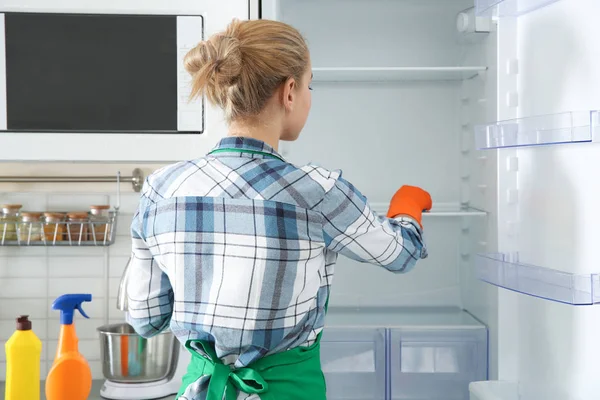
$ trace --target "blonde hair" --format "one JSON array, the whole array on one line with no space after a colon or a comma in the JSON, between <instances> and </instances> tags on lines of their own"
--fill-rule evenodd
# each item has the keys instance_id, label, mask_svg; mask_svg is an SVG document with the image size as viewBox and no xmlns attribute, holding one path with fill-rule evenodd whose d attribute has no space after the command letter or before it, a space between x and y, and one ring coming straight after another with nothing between
<instances>
[{"instance_id":1,"label":"blonde hair","mask_svg":"<svg viewBox=\"0 0 600 400\"><path fill-rule=\"evenodd\" d=\"M308 65L309 55L307 44L301 34L294 28L282 22L268 20L234 21L223 32L215 34L207 40L201 42L185 56L184 62L186 70L192 75L192 99L205 94L211 103L219 106L224 110L228 121L254 116L260 113L268 100L279 86L289 78L294 77L299 83Z\"/></svg>"}]
</instances>

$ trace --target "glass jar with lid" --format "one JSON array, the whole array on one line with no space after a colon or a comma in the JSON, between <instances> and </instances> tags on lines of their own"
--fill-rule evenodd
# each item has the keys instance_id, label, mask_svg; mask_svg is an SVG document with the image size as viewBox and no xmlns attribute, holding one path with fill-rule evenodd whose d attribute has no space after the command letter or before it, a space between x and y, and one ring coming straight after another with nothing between
<instances>
[{"instance_id":1,"label":"glass jar with lid","mask_svg":"<svg viewBox=\"0 0 600 400\"><path fill-rule=\"evenodd\" d=\"M99 242L103 242L110 237L110 227L109 223L110 219L110 212L109 214L110 206L108 205L94 205L90 207L90 221L93 227L89 234L89 240Z\"/></svg>"},{"instance_id":2,"label":"glass jar with lid","mask_svg":"<svg viewBox=\"0 0 600 400\"><path fill-rule=\"evenodd\" d=\"M42 240L42 225L41 218L42 214L34 212L22 212L21 215L21 220L19 224L19 228L18 232L19 236L19 240L22 242L28 243Z\"/></svg>"},{"instance_id":3,"label":"glass jar with lid","mask_svg":"<svg viewBox=\"0 0 600 400\"><path fill-rule=\"evenodd\" d=\"M19 214L22 207L22 205L18 204L6 204L1 206L0 223L0 243L7 241L17 241L18 236L17 233L20 216Z\"/></svg>"},{"instance_id":4,"label":"glass jar with lid","mask_svg":"<svg viewBox=\"0 0 600 400\"><path fill-rule=\"evenodd\" d=\"M73 242L88 241L88 225L89 221L87 212L72 212L67 214L67 226L65 240L69 240Z\"/></svg>"},{"instance_id":5,"label":"glass jar with lid","mask_svg":"<svg viewBox=\"0 0 600 400\"><path fill-rule=\"evenodd\" d=\"M63 241L65 234L65 228L66 226L64 221L65 215L61 213L44 213L44 229L45 241L53 243L57 241Z\"/></svg>"}]
</instances>

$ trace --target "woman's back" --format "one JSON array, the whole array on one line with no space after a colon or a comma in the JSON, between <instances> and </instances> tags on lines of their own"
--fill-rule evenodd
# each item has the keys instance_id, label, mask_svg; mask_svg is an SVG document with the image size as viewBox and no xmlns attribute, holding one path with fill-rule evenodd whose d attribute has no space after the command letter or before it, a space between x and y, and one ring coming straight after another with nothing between
<instances>
[{"instance_id":1,"label":"woman's back","mask_svg":"<svg viewBox=\"0 0 600 400\"><path fill-rule=\"evenodd\" d=\"M149 254L143 250L140 258L151 256L157 265L168 277L168 281L153 283L172 287L173 304L171 328L178 337L214 341L217 355L243 367L269 353L312 343L323 326L325 307L336 254L326 250L323 229L323 217L318 210L324 196L335 184L338 175L316 167L297 168L276 158L252 153L259 150L277 154L271 149L265 149L261 142L250 139L228 138L221 142L220 149L233 148L250 151L246 153L220 153L193 161L180 163L161 169L151 176L144 190L140 212L136 217L132 229L145 241ZM169 315L167 307L159 308L161 317ZM130 306L134 316L137 310Z\"/></svg>"}]
</instances>

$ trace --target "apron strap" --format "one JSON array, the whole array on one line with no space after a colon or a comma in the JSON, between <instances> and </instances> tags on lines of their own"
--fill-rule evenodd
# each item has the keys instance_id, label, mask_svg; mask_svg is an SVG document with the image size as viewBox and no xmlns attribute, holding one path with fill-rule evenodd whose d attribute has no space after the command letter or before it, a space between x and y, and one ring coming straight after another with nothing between
<instances>
[{"instance_id":1,"label":"apron strap","mask_svg":"<svg viewBox=\"0 0 600 400\"><path fill-rule=\"evenodd\" d=\"M207 154L210 155L221 153L245 153L252 154L261 155L275 159L277 159L283 162L287 162L284 159L274 154L261 151L241 149L235 148L222 148L211 151Z\"/></svg>"},{"instance_id":2,"label":"apron strap","mask_svg":"<svg viewBox=\"0 0 600 400\"><path fill-rule=\"evenodd\" d=\"M188 340L184 346L192 353L193 358L192 362L202 368L204 375L210 375L210 379L208 387L207 399L222 399L225 393L225 400L235 400L237 396L237 389L249 394L260 394L268 391L268 385L264 378L256 370L249 368L232 369L228 366L223 364L221 360L217 357L213 346L209 342L197 340ZM197 344L210 358L205 357L198 353L192 344Z\"/></svg>"}]
</instances>

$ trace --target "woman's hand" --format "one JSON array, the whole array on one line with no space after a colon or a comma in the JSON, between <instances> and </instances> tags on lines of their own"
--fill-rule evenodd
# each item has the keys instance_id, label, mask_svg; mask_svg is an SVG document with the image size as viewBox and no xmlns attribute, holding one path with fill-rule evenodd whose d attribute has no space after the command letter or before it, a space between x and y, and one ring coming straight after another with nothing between
<instances>
[{"instance_id":1,"label":"woman's hand","mask_svg":"<svg viewBox=\"0 0 600 400\"><path fill-rule=\"evenodd\" d=\"M412 217L414 219L422 226L421 220L422 212L431 210L432 204L432 200L430 194L426 191L418 187L405 185L396 192L391 201L387 216L389 218L393 218L404 215Z\"/></svg>"}]
</instances>

